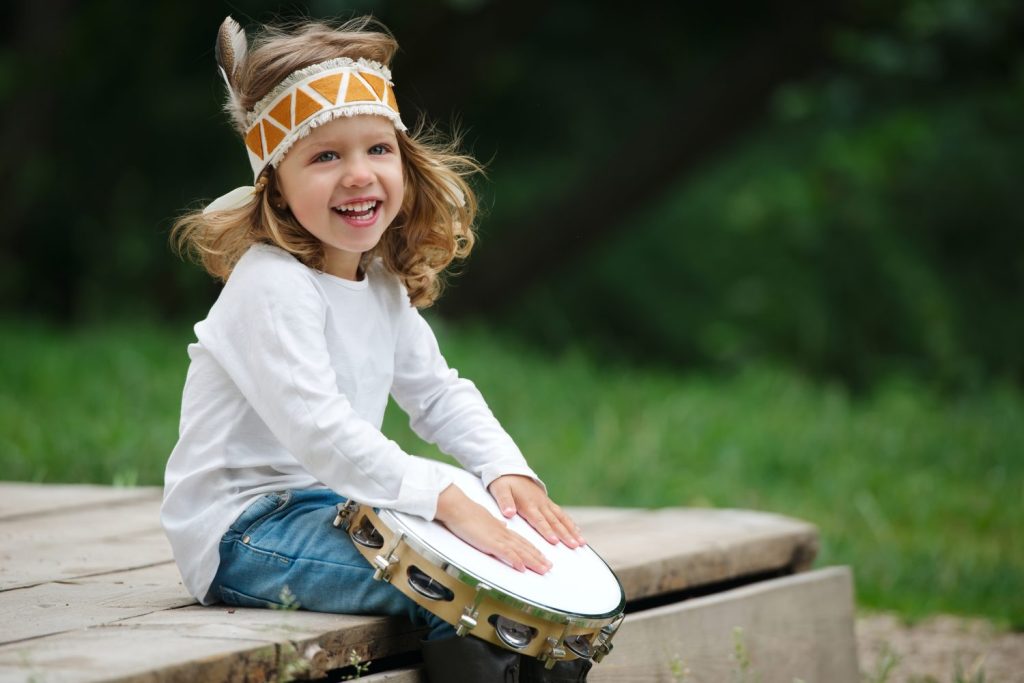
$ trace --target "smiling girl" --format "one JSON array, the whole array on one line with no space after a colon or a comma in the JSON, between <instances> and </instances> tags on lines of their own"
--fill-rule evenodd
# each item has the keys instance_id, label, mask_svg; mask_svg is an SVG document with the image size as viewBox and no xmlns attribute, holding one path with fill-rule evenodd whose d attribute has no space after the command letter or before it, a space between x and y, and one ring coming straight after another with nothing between
<instances>
[{"instance_id":1,"label":"smiling girl","mask_svg":"<svg viewBox=\"0 0 1024 683\"><path fill-rule=\"evenodd\" d=\"M466 542L521 571L546 572L551 566L543 553L466 496L435 461L408 454L380 431L389 394L408 415L415 433L455 457L486 486L507 518L521 514L547 541L577 547L585 543L573 521L553 502L511 438L499 425L475 386L448 367L420 310L437 300L445 267L472 250L476 199L465 177L480 169L472 159L405 127L399 114L388 65L398 45L383 27L364 17L336 28L311 22L289 30L265 27L250 50L243 30L229 17L220 28L217 61L228 87L228 111L245 145L255 181L178 220L172 234L179 248L193 255L224 287L205 319L197 324L183 395L179 439L167 463L162 519L187 590L201 602L260 607L294 601L306 609L344 613L404 615L431 629L423 649L428 672L435 681L584 680L589 663L577 660L546 671L474 638L454 638L451 627L416 605L388 583L379 582L347 536L332 526L337 504L348 499L437 520Z\"/></svg>"}]
</instances>

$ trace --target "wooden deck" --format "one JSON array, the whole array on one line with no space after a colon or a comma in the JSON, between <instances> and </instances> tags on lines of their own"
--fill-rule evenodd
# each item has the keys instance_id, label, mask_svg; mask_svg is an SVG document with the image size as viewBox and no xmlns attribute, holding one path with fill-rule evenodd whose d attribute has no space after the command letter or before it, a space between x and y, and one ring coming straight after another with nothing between
<instances>
[{"instance_id":1,"label":"wooden deck","mask_svg":"<svg viewBox=\"0 0 1024 683\"><path fill-rule=\"evenodd\" d=\"M0 483L0 681L254 681L320 677L357 659L379 661L416 650L419 633L401 619L197 606L185 593L158 521L160 489ZM808 572L817 550L817 530L808 523L772 514L737 510L573 508L573 512L590 543L617 573L634 607L616 639L616 651L592 671L590 681L672 681L685 666L697 680L729 680L736 627L763 681L856 681L851 574L845 567ZM366 676L362 680L420 682L417 668L406 666Z\"/></svg>"}]
</instances>

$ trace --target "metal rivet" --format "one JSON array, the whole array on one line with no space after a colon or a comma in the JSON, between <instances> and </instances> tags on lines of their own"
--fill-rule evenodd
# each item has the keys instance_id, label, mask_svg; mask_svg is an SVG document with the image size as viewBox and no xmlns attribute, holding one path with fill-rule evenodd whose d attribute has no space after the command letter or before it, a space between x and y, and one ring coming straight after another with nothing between
<instances>
[{"instance_id":1,"label":"metal rivet","mask_svg":"<svg viewBox=\"0 0 1024 683\"><path fill-rule=\"evenodd\" d=\"M247 535L243 537L242 542L245 544L249 544L250 540L250 536Z\"/></svg>"}]
</instances>

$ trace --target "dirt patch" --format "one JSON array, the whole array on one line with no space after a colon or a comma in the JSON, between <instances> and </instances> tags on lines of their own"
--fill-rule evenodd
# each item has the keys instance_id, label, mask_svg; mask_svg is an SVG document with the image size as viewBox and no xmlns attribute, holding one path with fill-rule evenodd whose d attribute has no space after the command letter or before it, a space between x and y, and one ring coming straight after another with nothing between
<instances>
[{"instance_id":1,"label":"dirt patch","mask_svg":"<svg viewBox=\"0 0 1024 683\"><path fill-rule=\"evenodd\" d=\"M886 649L895 655L896 662L886 683L954 683L958 663L964 673L962 680L971 683L1024 683L1024 633L1009 633L998 630L987 620L946 616L935 616L909 626L892 614L870 614L857 617L856 628L860 665L870 681L875 681ZM984 678L975 677L978 671L984 671Z\"/></svg>"}]
</instances>

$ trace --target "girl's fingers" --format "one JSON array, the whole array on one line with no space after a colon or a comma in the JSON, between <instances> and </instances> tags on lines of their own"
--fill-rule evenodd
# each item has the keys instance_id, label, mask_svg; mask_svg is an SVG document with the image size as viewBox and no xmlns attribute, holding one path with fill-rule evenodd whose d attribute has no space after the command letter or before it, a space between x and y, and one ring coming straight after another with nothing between
<instances>
[{"instance_id":1,"label":"girl's fingers","mask_svg":"<svg viewBox=\"0 0 1024 683\"><path fill-rule=\"evenodd\" d=\"M548 521L550 526L559 539L569 548L576 548L579 544L575 535L565 523L556 515L552 514Z\"/></svg>"},{"instance_id":2,"label":"girl's fingers","mask_svg":"<svg viewBox=\"0 0 1024 683\"><path fill-rule=\"evenodd\" d=\"M576 542L578 546L586 545L586 541L582 534L581 530L574 520L560 508L559 508L556 513L562 524L571 535Z\"/></svg>"},{"instance_id":3,"label":"girl's fingers","mask_svg":"<svg viewBox=\"0 0 1024 683\"><path fill-rule=\"evenodd\" d=\"M540 574L546 573L551 567L551 562L538 550L531 544L523 538L522 543L524 547L523 551L525 556L523 559L528 568Z\"/></svg>"},{"instance_id":4,"label":"girl's fingers","mask_svg":"<svg viewBox=\"0 0 1024 683\"><path fill-rule=\"evenodd\" d=\"M552 503L543 510L535 508L526 513L526 518L533 528L551 544L555 544L560 541L568 547L573 548L585 545L585 541L579 533L578 528L572 520L557 506Z\"/></svg>"},{"instance_id":5,"label":"girl's fingers","mask_svg":"<svg viewBox=\"0 0 1024 683\"><path fill-rule=\"evenodd\" d=\"M535 530L551 544L555 544L559 541L559 537L555 532L542 511L535 507L532 507L525 511L525 518ZM524 511L520 510L520 514L524 514Z\"/></svg>"},{"instance_id":6,"label":"girl's fingers","mask_svg":"<svg viewBox=\"0 0 1024 683\"><path fill-rule=\"evenodd\" d=\"M518 571L529 569L540 574L546 573L551 567L551 562L530 543L517 534L511 531L506 531L507 536L499 541L495 555Z\"/></svg>"},{"instance_id":7,"label":"girl's fingers","mask_svg":"<svg viewBox=\"0 0 1024 683\"><path fill-rule=\"evenodd\" d=\"M517 510L510 484L497 480L491 487L491 493L497 504L502 514L507 518L513 517Z\"/></svg>"}]
</instances>

